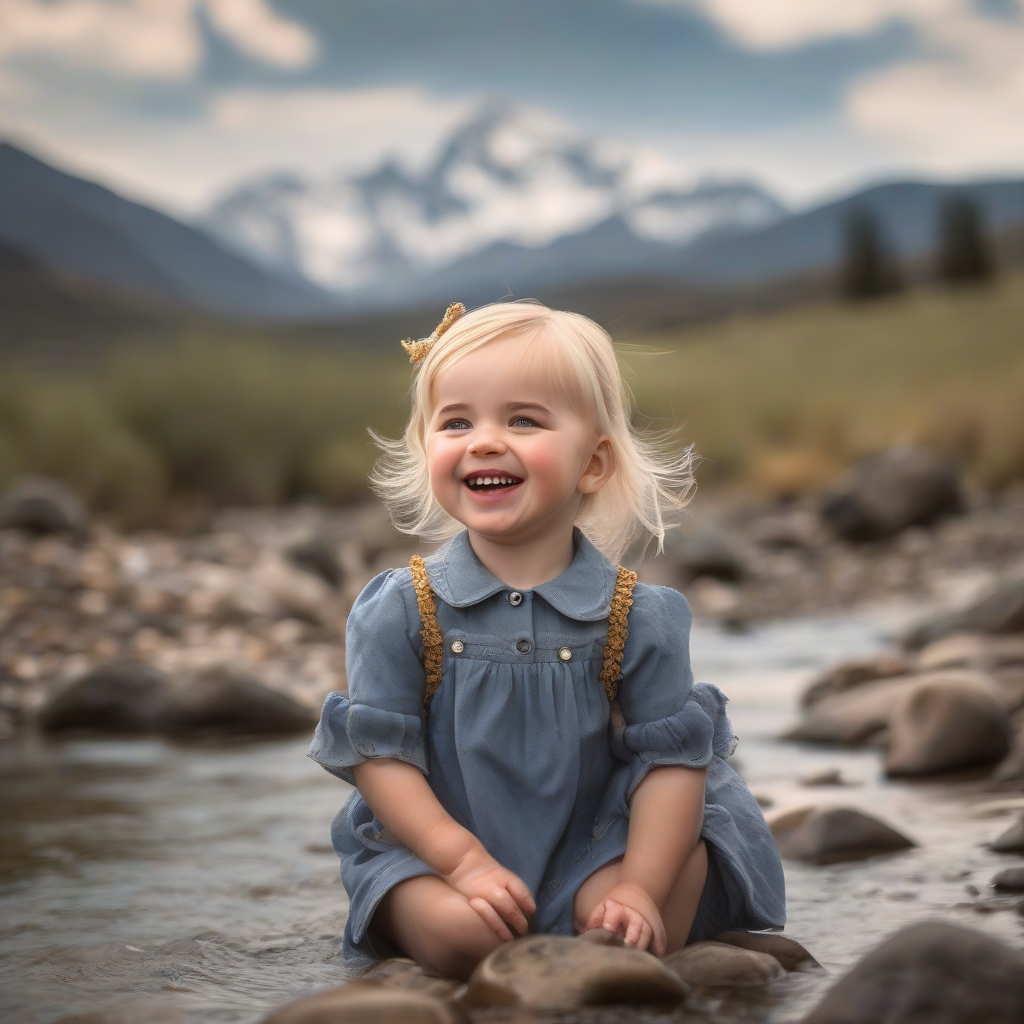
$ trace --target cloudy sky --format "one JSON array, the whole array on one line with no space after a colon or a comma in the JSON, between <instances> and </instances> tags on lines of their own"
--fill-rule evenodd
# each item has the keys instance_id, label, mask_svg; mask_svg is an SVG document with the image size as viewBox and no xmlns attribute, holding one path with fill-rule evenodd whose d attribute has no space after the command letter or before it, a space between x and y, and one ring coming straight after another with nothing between
<instances>
[{"instance_id":1,"label":"cloudy sky","mask_svg":"<svg viewBox=\"0 0 1024 1024\"><path fill-rule=\"evenodd\" d=\"M737 174L757 179L794 204L807 203L866 182L906 175L952 178L986 174L1024 174L1024 0L0 0L0 136L174 213L191 214L239 179L279 168L314 173L368 166L388 153L419 161L445 132L486 97L503 96L553 114L574 127L663 153L691 175Z\"/></svg>"}]
</instances>

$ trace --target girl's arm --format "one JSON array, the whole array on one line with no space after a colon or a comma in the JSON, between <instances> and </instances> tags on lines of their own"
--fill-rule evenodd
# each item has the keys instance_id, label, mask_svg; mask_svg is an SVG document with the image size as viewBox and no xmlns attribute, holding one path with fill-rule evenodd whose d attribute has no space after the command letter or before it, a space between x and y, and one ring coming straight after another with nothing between
<instances>
[{"instance_id":1,"label":"girl's arm","mask_svg":"<svg viewBox=\"0 0 1024 1024\"><path fill-rule=\"evenodd\" d=\"M627 846L617 883L593 912L587 927L602 927L623 932L626 943L646 948L649 942L656 955L664 955L666 940L660 913L686 861L696 848L702 827L706 770L674 766L662 766L651 769L635 790L630 800L630 816Z\"/></svg>"},{"instance_id":2,"label":"girl's arm","mask_svg":"<svg viewBox=\"0 0 1024 1024\"><path fill-rule=\"evenodd\" d=\"M466 897L472 907L500 938L507 941L514 937L510 928L519 934L526 934L528 918L535 912L535 904L525 884L491 857L476 837L452 818L442 807L422 773L415 766L390 758L378 758L361 763L351 768L359 791L378 819L397 839L441 875L449 885Z\"/></svg>"}]
</instances>

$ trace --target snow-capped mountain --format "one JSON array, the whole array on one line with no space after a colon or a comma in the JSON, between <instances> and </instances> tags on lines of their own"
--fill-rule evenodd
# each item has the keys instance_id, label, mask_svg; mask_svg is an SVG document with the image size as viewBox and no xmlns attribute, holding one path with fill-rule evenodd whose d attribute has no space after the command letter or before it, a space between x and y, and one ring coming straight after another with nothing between
<instances>
[{"instance_id":1,"label":"snow-capped mountain","mask_svg":"<svg viewBox=\"0 0 1024 1024\"><path fill-rule=\"evenodd\" d=\"M270 176L243 185L213 205L204 223L223 243L275 271L359 301L419 298L428 280L451 282L451 267L472 291L472 257L508 245L520 253L546 249L559 240L590 235L608 221L625 228L626 242L621 261L609 250L601 260L612 271L631 272L638 249L677 250L710 233L725 234L765 227L787 213L775 199L754 185L740 183L687 184L680 172L655 155L606 140L584 136L551 117L501 102L488 102L445 140L425 168L411 169L389 161L367 174L311 180L288 174ZM562 266L561 277L571 280L573 267Z\"/></svg>"}]
</instances>

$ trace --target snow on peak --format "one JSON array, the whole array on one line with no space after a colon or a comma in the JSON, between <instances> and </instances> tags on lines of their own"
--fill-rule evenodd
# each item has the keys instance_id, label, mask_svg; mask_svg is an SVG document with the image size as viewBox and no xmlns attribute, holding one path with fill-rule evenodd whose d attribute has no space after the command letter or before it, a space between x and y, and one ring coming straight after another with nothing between
<instances>
[{"instance_id":1,"label":"snow on peak","mask_svg":"<svg viewBox=\"0 0 1024 1024\"><path fill-rule=\"evenodd\" d=\"M443 268L499 241L540 248L559 238L581 233L614 216L620 216L633 234L645 240L682 245L711 230L755 227L776 220L784 211L775 200L754 186L742 184L687 185L679 171L652 153L631 149L613 141L586 136L547 114L495 99L482 105L440 145L433 160L418 170L387 161L368 173L306 180L290 174L269 176L243 185L210 208L205 224L228 245L270 267L340 293L356 294L390 278L414 278Z\"/></svg>"}]
</instances>

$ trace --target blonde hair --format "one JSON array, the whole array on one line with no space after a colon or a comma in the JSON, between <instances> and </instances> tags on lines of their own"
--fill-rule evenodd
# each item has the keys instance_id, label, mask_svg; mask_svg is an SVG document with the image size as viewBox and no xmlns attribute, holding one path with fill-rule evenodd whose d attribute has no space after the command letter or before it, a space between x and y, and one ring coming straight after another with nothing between
<instances>
[{"instance_id":1,"label":"blonde hair","mask_svg":"<svg viewBox=\"0 0 1024 1024\"><path fill-rule=\"evenodd\" d=\"M531 357L542 344L554 355L557 371L572 401L587 412L599 433L608 436L616 470L600 491L583 496L575 524L614 562L635 542L655 540L661 551L666 529L676 523L694 488L692 447L673 450L667 437L643 436L631 426L632 397L623 382L611 339L601 327L582 315L550 309L531 300L490 304L467 314L444 333L418 365L413 385L411 417L400 441L373 436L384 452L371 475L372 486L385 503L398 530L435 540L451 536L462 527L441 507L430 487L427 448L435 382L453 364L470 353L496 340L516 339Z\"/></svg>"}]
</instances>

